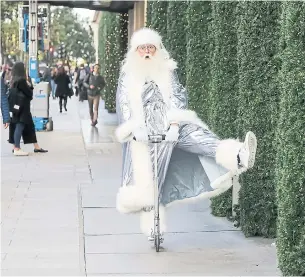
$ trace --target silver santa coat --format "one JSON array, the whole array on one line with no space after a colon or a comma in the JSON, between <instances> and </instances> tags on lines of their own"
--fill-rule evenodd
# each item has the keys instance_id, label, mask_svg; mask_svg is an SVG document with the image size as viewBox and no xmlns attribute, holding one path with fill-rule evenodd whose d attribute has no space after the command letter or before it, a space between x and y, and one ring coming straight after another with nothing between
<instances>
[{"instance_id":1,"label":"silver santa coat","mask_svg":"<svg viewBox=\"0 0 305 277\"><path fill-rule=\"evenodd\" d=\"M137 212L146 207L153 206L153 164L154 154L153 145L132 140L134 130L140 126L146 126L149 134L166 134L171 121L179 122L179 138L177 142L162 142L158 148L158 167L160 198L160 203L166 207L174 203L212 197L221 194L232 186L233 178L237 173L238 168L237 161L237 155L242 143L232 139L220 140L214 133L210 131L207 125L201 121L193 111L188 110L188 101L186 89L179 82L175 69L169 66L169 79L151 80L135 85L136 80L124 72L121 72L118 84L116 99L117 112L119 120L119 126L116 131L116 136L123 146L122 183L117 196L117 209L123 213ZM165 93L166 89L171 93Z\"/></svg>"}]
</instances>

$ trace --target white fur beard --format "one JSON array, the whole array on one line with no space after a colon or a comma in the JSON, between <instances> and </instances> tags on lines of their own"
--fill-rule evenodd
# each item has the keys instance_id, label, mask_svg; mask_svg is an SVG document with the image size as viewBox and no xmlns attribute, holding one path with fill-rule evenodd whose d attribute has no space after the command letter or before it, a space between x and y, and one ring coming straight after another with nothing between
<instances>
[{"instance_id":1,"label":"white fur beard","mask_svg":"<svg viewBox=\"0 0 305 277\"><path fill-rule=\"evenodd\" d=\"M164 69L165 71L168 67L167 66L167 62L161 54L157 52L154 56L150 56L149 60L144 57L140 57L138 53L134 52L136 53L130 53L127 57L126 62L124 66L124 70L129 74L133 76L133 78L137 80L138 81L143 81L145 82L147 78L154 80L159 80L163 75L164 77Z\"/></svg>"}]
</instances>

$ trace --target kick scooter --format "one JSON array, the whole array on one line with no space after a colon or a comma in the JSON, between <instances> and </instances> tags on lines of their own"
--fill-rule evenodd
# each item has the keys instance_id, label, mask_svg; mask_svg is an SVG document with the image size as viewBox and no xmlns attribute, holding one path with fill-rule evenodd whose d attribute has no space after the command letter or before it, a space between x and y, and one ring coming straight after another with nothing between
<instances>
[{"instance_id":1,"label":"kick scooter","mask_svg":"<svg viewBox=\"0 0 305 277\"><path fill-rule=\"evenodd\" d=\"M162 237L160 231L160 226L159 205L159 188L158 167L158 144L165 140L165 135L149 135L148 138L148 142L153 144L154 146L154 229L152 230L151 237L150 241L154 241L156 252L159 252L160 246L164 239ZM134 140L136 140L135 137Z\"/></svg>"}]
</instances>

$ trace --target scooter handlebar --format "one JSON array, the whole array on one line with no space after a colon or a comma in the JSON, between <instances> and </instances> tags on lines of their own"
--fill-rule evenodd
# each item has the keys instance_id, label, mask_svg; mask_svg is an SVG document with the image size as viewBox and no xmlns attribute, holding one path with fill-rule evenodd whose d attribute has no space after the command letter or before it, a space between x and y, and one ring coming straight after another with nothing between
<instances>
[{"instance_id":1,"label":"scooter handlebar","mask_svg":"<svg viewBox=\"0 0 305 277\"><path fill-rule=\"evenodd\" d=\"M148 135L148 139L147 140L148 142L157 143L161 142L165 140L166 136L165 134L161 135ZM133 137L133 140L137 141L136 137Z\"/></svg>"}]
</instances>

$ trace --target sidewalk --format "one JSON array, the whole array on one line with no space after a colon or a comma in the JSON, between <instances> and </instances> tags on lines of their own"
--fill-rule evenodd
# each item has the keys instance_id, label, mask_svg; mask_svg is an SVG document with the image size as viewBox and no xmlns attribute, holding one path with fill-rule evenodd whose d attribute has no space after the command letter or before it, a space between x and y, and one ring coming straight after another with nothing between
<instances>
[{"instance_id":1,"label":"sidewalk","mask_svg":"<svg viewBox=\"0 0 305 277\"><path fill-rule=\"evenodd\" d=\"M156 253L152 245L140 231L138 215L120 215L115 208L115 196L120 185L121 163L121 145L114 141L113 132L116 125L116 114L108 114L101 106L98 128L91 127L89 123L87 102L80 103L74 98L68 105L68 113L58 114L58 103L52 100L52 108L54 120L54 132L38 133L39 144L51 152L44 154L33 154L28 157L13 157L11 151L11 147L6 143L7 132L2 132L1 144L2 148L2 192L1 199L2 211L1 234L2 275L73 275L160 275L281 275L276 268L275 246L271 246L273 240L258 238L245 238L243 234L225 219L210 216L208 200L195 204L172 207L167 213L168 231L165 235L162 252ZM32 150L32 146L26 146L25 149Z\"/></svg>"},{"instance_id":2,"label":"sidewalk","mask_svg":"<svg viewBox=\"0 0 305 277\"><path fill-rule=\"evenodd\" d=\"M137 215L120 215L115 208L115 202L116 194L120 184L122 154L120 145L114 142L113 133L115 126L115 116L101 111L99 124L96 129L89 126L87 112L82 117L82 123L89 164L92 176L92 184L83 184L81 188L82 208L84 222L86 275L107 275L111 274L126 275L226 275L281 275L276 268L276 250L272 240L257 238L246 239L241 231L232 226L226 219L213 217L210 213L209 201L204 201L191 205L184 205L173 207L167 212L168 231L165 235L162 252L156 253L151 242L148 242L147 237L140 233L139 220Z\"/></svg>"},{"instance_id":3,"label":"sidewalk","mask_svg":"<svg viewBox=\"0 0 305 277\"><path fill-rule=\"evenodd\" d=\"M7 144L8 131L1 130L1 237L2 275L34 275L38 276L55 275L83 275L84 270L82 236L81 225L79 219L79 183L91 183L87 158L82 139L77 106L77 101L73 99L68 104L68 113L59 114L57 101L51 100L51 110L54 122L54 132L38 132L37 135L40 146L50 151L45 154L34 154L32 145L21 146L32 153L27 157L14 157L11 152L11 145Z\"/></svg>"}]
</instances>

